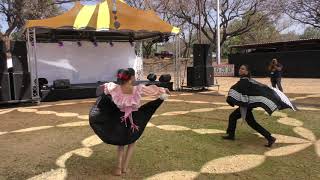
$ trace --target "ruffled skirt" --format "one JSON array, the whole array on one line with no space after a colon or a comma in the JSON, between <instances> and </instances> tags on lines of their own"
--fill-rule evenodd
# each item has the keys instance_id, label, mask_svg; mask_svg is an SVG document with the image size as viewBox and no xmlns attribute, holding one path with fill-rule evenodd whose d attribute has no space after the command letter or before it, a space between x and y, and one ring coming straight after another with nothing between
<instances>
[{"instance_id":1,"label":"ruffled skirt","mask_svg":"<svg viewBox=\"0 0 320 180\"><path fill-rule=\"evenodd\" d=\"M163 102L163 100L159 99L154 100L147 103L140 107L138 111L132 112L133 119L135 124L139 126L139 130L133 132L131 128L130 129L131 124L129 123L126 127L125 123L121 123L121 118L124 114L124 112L121 112L114 102L112 101L112 97L109 95L104 95L104 94L99 97L94 105L91 109L89 115L89 121L90 125L93 130L102 141L108 144L117 145L126 145L131 144L138 140L144 131L147 124L155 112L160 106Z\"/></svg>"}]
</instances>

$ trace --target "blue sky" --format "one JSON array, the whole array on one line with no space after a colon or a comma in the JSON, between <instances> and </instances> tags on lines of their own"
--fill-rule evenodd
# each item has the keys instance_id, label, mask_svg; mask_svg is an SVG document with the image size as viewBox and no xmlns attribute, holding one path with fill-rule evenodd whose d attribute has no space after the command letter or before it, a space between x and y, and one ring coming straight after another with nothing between
<instances>
[{"instance_id":1,"label":"blue sky","mask_svg":"<svg viewBox=\"0 0 320 180\"><path fill-rule=\"evenodd\" d=\"M306 28L306 26L299 23L293 22L288 28L281 32L282 33L293 32L291 31L298 33L298 34L302 34L303 33L305 28ZM3 33L7 28L7 25L5 21L5 19L6 18L2 17L0 19L0 29ZM73 5L73 3L70 3L63 6L67 9L70 9ZM95 2L86 2L88 3L83 3L86 4L95 4ZM285 18L284 20L286 21L287 19Z\"/></svg>"},{"instance_id":2,"label":"blue sky","mask_svg":"<svg viewBox=\"0 0 320 180\"><path fill-rule=\"evenodd\" d=\"M1 15L0 20L0 28L1 32L4 32L8 27L6 22L5 21L5 17L2 16L4 15ZM72 8L74 3L69 3L67 5L66 3L63 7L67 9L68 9ZM83 3L86 4L94 4L97 2L85 2L87 3Z\"/></svg>"},{"instance_id":3,"label":"blue sky","mask_svg":"<svg viewBox=\"0 0 320 180\"><path fill-rule=\"evenodd\" d=\"M294 23L294 24L290 26L290 27L280 33L284 34L289 32L293 32L292 31L297 33L299 34L303 34L304 31L306 27L305 25L298 23Z\"/></svg>"}]
</instances>

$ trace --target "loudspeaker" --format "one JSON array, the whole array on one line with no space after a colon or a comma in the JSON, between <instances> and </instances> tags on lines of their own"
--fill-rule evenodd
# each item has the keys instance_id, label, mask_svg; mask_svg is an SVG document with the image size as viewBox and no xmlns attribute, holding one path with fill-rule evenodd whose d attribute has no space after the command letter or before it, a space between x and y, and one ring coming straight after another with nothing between
<instances>
[{"instance_id":1,"label":"loudspeaker","mask_svg":"<svg viewBox=\"0 0 320 180\"><path fill-rule=\"evenodd\" d=\"M198 66L196 67L188 67L187 70L187 86L190 87L206 87L210 86L214 84L214 71L213 67L204 67Z\"/></svg>"},{"instance_id":2,"label":"loudspeaker","mask_svg":"<svg viewBox=\"0 0 320 180\"><path fill-rule=\"evenodd\" d=\"M5 43L2 41L0 41L0 73L7 72L7 61L6 52Z\"/></svg>"},{"instance_id":3,"label":"loudspeaker","mask_svg":"<svg viewBox=\"0 0 320 180\"><path fill-rule=\"evenodd\" d=\"M157 78L156 74L151 73L151 74L148 75L147 78L149 81L156 81Z\"/></svg>"},{"instance_id":4,"label":"loudspeaker","mask_svg":"<svg viewBox=\"0 0 320 180\"><path fill-rule=\"evenodd\" d=\"M208 44L194 44L193 47L193 65L194 67L199 66L212 66L212 49L210 45Z\"/></svg>"},{"instance_id":5,"label":"loudspeaker","mask_svg":"<svg viewBox=\"0 0 320 180\"><path fill-rule=\"evenodd\" d=\"M162 82L170 82L171 80L171 75L169 74L164 74L160 76L159 81Z\"/></svg>"},{"instance_id":6,"label":"loudspeaker","mask_svg":"<svg viewBox=\"0 0 320 180\"><path fill-rule=\"evenodd\" d=\"M11 51L12 59L13 71L16 72L20 72L18 73L24 72L28 72L28 64L27 51L26 42L24 41L13 41L10 43L11 47Z\"/></svg>"},{"instance_id":7,"label":"loudspeaker","mask_svg":"<svg viewBox=\"0 0 320 180\"><path fill-rule=\"evenodd\" d=\"M161 83L158 81L150 81L145 84L147 86L153 85L160 86Z\"/></svg>"},{"instance_id":8,"label":"loudspeaker","mask_svg":"<svg viewBox=\"0 0 320 180\"><path fill-rule=\"evenodd\" d=\"M13 84L14 100L27 100L32 99L31 88L31 74L28 72L22 73L22 72L20 73L12 73L13 79Z\"/></svg>"},{"instance_id":9,"label":"loudspeaker","mask_svg":"<svg viewBox=\"0 0 320 180\"><path fill-rule=\"evenodd\" d=\"M199 67L200 66L196 67L188 67L187 70L187 86L190 87L200 87L204 86L205 82L204 81L204 75L205 75L204 71L204 67Z\"/></svg>"},{"instance_id":10,"label":"loudspeaker","mask_svg":"<svg viewBox=\"0 0 320 180\"><path fill-rule=\"evenodd\" d=\"M38 78L39 90L39 94L42 99L43 95L43 91L45 90L49 90L50 89L48 85L48 80L45 78Z\"/></svg>"},{"instance_id":11,"label":"loudspeaker","mask_svg":"<svg viewBox=\"0 0 320 180\"><path fill-rule=\"evenodd\" d=\"M2 73L4 72L0 73L0 102L4 102L12 100L11 99L10 82L9 73Z\"/></svg>"},{"instance_id":12,"label":"loudspeaker","mask_svg":"<svg viewBox=\"0 0 320 180\"><path fill-rule=\"evenodd\" d=\"M48 85L48 80L45 78L38 78L38 82L40 87L44 85Z\"/></svg>"},{"instance_id":13,"label":"loudspeaker","mask_svg":"<svg viewBox=\"0 0 320 180\"><path fill-rule=\"evenodd\" d=\"M212 67L206 67L205 70L205 86L208 87L212 85L214 85L214 68Z\"/></svg>"},{"instance_id":14,"label":"loudspeaker","mask_svg":"<svg viewBox=\"0 0 320 180\"><path fill-rule=\"evenodd\" d=\"M68 79L61 79L53 81L53 88L58 89L67 89L71 87L70 80Z\"/></svg>"}]
</instances>

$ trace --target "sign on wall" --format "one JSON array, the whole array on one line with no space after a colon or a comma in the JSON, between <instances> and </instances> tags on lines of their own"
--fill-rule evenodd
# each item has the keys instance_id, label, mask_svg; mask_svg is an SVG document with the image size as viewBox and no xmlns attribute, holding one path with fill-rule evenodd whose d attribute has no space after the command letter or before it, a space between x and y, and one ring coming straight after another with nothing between
<instances>
[{"instance_id":1,"label":"sign on wall","mask_svg":"<svg viewBox=\"0 0 320 180\"><path fill-rule=\"evenodd\" d=\"M232 64L222 64L218 65L214 65L214 76L217 77L233 77L234 75L234 65Z\"/></svg>"}]
</instances>

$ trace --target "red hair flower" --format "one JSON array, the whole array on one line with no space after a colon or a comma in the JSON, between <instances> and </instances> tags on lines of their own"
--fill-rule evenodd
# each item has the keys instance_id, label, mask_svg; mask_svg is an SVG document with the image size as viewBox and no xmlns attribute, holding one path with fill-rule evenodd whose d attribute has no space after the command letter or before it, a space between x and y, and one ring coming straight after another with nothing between
<instances>
[{"instance_id":1,"label":"red hair flower","mask_svg":"<svg viewBox=\"0 0 320 180\"><path fill-rule=\"evenodd\" d=\"M124 81L129 80L129 76L125 74L121 73L119 73L118 75L117 73L117 78L121 79L122 80L126 80Z\"/></svg>"}]
</instances>

